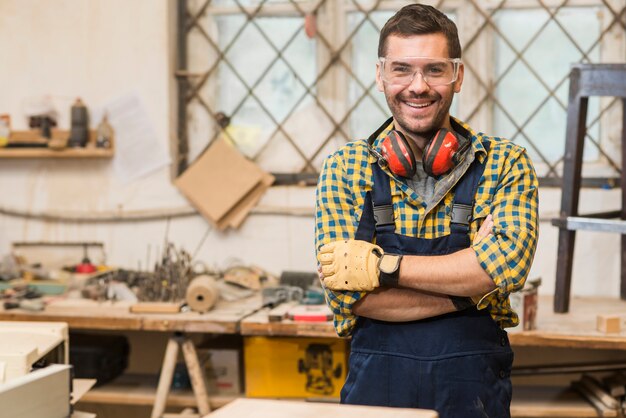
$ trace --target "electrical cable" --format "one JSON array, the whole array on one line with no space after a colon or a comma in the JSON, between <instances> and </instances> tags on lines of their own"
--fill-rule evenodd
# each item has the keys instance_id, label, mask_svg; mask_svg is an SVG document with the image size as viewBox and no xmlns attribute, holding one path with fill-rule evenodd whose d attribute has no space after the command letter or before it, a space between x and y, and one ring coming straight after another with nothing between
<instances>
[{"instance_id":1,"label":"electrical cable","mask_svg":"<svg viewBox=\"0 0 626 418\"><path fill-rule=\"evenodd\" d=\"M198 212L194 209L190 207L167 208L124 211L80 212L56 211L36 212L4 207L0 207L0 215L37 220L47 222L70 223L113 223L147 221L163 220L169 218L174 218L194 216L199 216ZM314 212L313 208L296 208L269 206L258 206L250 211L250 215L273 215L307 217L314 217Z\"/></svg>"}]
</instances>

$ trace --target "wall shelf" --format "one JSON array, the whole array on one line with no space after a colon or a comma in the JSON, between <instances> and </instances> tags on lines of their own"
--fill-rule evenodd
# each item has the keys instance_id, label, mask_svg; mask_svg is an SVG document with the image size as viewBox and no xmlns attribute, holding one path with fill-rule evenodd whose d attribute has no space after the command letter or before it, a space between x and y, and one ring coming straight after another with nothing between
<instances>
[{"instance_id":1,"label":"wall shelf","mask_svg":"<svg viewBox=\"0 0 626 418\"><path fill-rule=\"evenodd\" d=\"M49 140L41 136L39 131L35 130L19 131L12 131L9 142L17 144L37 144L45 146L34 146L30 147L26 146L16 147L0 147L0 158L31 159L39 158L54 159L62 158L85 159L96 159L113 158L115 146L114 138L110 138L110 148L95 148L97 134L95 130L89 130L89 139L86 147L82 148L72 148L66 147L62 149L57 149L49 148L44 145L51 143L56 143L56 145L66 145L70 132L66 130L52 129L51 133L53 137Z\"/></svg>"},{"instance_id":2,"label":"wall shelf","mask_svg":"<svg viewBox=\"0 0 626 418\"><path fill-rule=\"evenodd\" d=\"M26 159L31 158L48 158L52 159L67 158L89 159L108 158L112 158L114 155L114 149L88 148L68 148L61 150L54 150L46 148L0 148L0 158Z\"/></svg>"}]
</instances>

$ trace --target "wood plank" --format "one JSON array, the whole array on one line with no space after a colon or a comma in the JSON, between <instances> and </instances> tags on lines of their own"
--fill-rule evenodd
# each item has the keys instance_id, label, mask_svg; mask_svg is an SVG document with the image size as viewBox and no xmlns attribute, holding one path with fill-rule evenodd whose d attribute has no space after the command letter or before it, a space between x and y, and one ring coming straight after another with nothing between
<instances>
[{"instance_id":1,"label":"wood plank","mask_svg":"<svg viewBox=\"0 0 626 418\"><path fill-rule=\"evenodd\" d=\"M594 418L598 416L596 409L578 393L570 388L566 388L539 386L517 386L513 388L513 397L511 405L511 414L512 418L543 418L547 417L556 418ZM616 417L617 413L613 411L604 416Z\"/></svg>"},{"instance_id":2,"label":"wood plank","mask_svg":"<svg viewBox=\"0 0 626 418\"><path fill-rule=\"evenodd\" d=\"M70 384L71 366L54 364L14 379L0 386L0 403L3 417L40 418L49 418L66 417L70 415Z\"/></svg>"},{"instance_id":3,"label":"wood plank","mask_svg":"<svg viewBox=\"0 0 626 418\"><path fill-rule=\"evenodd\" d=\"M181 307L181 303L167 302L138 302L130 306L129 311L132 313L176 313L180 312Z\"/></svg>"},{"instance_id":4,"label":"wood plank","mask_svg":"<svg viewBox=\"0 0 626 418\"><path fill-rule=\"evenodd\" d=\"M129 405L134 405L153 406L155 401L158 376L125 374L112 381L100 387L93 388L82 397L78 403L77 409L83 403ZM196 400L191 390L171 390L167 398L166 405L174 407L196 407ZM222 407L240 396L235 395L225 395L213 394L209 396L209 403L212 409Z\"/></svg>"},{"instance_id":5,"label":"wood plank","mask_svg":"<svg viewBox=\"0 0 626 418\"><path fill-rule=\"evenodd\" d=\"M572 231L575 230L582 230L600 232L606 232L626 234L626 222L622 220L617 220L603 219L569 216L565 218L556 218L552 220L552 224L560 228Z\"/></svg>"},{"instance_id":6,"label":"wood plank","mask_svg":"<svg viewBox=\"0 0 626 418\"><path fill-rule=\"evenodd\" d=\"M96 383L97 379L74 378L72 380L72 384L71 403L72 405L76 404Z\"/></svg>"},{"instance_id":7,"label":"wood plank","mask_svg":"<svg viewBox=\"0 0 626 418\"><path fill-rule=\"evenodd\" d=\"M347 417L372 418L438 418L436 411L420 409L396 408L351 405L344 405L327 403L305 402L281 400L259 399L241 398L204 417L206 418L252 418L256 417L291 418Z\"/></svg>"}]
</instances>

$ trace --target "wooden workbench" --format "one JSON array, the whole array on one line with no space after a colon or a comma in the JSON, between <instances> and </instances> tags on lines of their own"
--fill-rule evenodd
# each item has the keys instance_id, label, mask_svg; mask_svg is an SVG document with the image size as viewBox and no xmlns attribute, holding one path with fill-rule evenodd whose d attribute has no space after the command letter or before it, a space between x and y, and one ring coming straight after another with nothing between
<instances>
[{"instance_id":1,"label":"wooden workbench","mask_svg":"<svg viewBox=\"0 0 626 418\"><path fill-rule=\"evenodd\" d=\"M237 302L219 302L215 309L205 314L192 313L162 314L140 314L130 313L127 304L119 303L83 301L57 301L52 303L42 312L29 312L22 310L3 311L0 307L0 320L35 321L63 321L69 324L70 329L183 332L277 336L308 337L336 337L332 322L315 322L309 323L286 320L279 322L268 322L268 308L261 308L261 298L257 296ZM604 334L596 331L596 316L600 314L626 314L626 302L609 298L572 298L570 312L566 314L555 314L552 310L552 297L539 297L537 329L533 331L511 331L509 335L512 346L525 346L600 349L626 349L626 329L616 334ZM511 409L513 417L591 417L598 416L592 406L570 390L561 388L516 388ZM84 398L86 402L137 405L151 405L154 399L155 388L148 378L138 382L135 376L123 376L117 381L92 390ZM196 403L190 392L172 394L167 402L173 406L192 406ZM233 400L238 396L211 396L212 407L219 407Z\"/></svg>"},{"instance_id":2,"label":"wooden workbench","mask_svg":"<svg viewBox=\"0 0 626 418\"><path fill-rule=\"evenodd\" d=\"M509 333L510 342L514 346L559 347L568 348L613 349L626 349L626 327L622 327L622 333L609 334L603 333L596 330L597 315L613 314L626 316L626 302L616 298L596 297L572 297L569 313L553 313L553 296L541 296L539 300L537 316L537 330L519 332L513 329Z\"/></svg>"},{"instance_id":3,"label":"wooden workbench","mask_svg":"<svg viewBox=\"0 0 626 418\"><path fill-rule=\"evenodd\" d=\"M206 313L187 312L181 313L155 314L141 314L129 312L130 304L126 302L99 302L88 300L58 300L50 302L44 311L38 312L31 312L20 309L6 310L0 307L0 320L19 321L45 321L66 322L71 329L110 330L175 332L173 331L200 333L235 334L239 332L239 324L242 319L256 311L261 307L261 296L253 296L249 298L234 302L219 301L213 310Z\"/></svg>"},{"instance_id":4,"label":"wooden workbench","mask_svg":"<svg viewBox=\"0 0 626 418\"><path fill-rule=\"evenodd\" d=\"M575 348L610 349L626 349L626 326L621 333L611 334L602 333L596 330L596 317L600 314L623 314L626 318L626 302L618 299L596 297L572 298L570 313L563 314L555 314L552 309L553 298L549 296L541 296L539 300L537 319L537 329L532 331L519 331L515 329L508 329L510 342L514 346L560 347ZM269 309L262 309L244 318L240 324L240 334L245 335L331 337L336 336L334 328L331 322L309 323L286 320L279 322L269 322L268 317Z\"/></svg>"},{"instance_id":5,"label":"wooden workbench","mask_svg":"<svg viewBox=\"0 0 626 418\"><path fill-rule=\"evenodd\" d=\"M97 302L85 300L60 300L52 302L41 312L31 312L18 309L6 311L0 307L0 320L31 321L66 321L71 329L150 331L180 331L185 332L254 335L279 336L336 337L332 322L296 322L289 320L269 322L267 308L261 309L261 300L258 295L235 302L220 301L213 310L204 314L191 312L170 314L142 314L130 313L128 304L121 302ZM607 349L626 349L626 327L618 334L605 334L596 330L596 316L602 314L620 314L626 316L626 302L615 298L572 297L570 312L565 314L557 314L552 311L552 296L540 296L539 301L536 330L526 331L508 330L512 346L529 346Z\"/></svg>"}]
</instances>

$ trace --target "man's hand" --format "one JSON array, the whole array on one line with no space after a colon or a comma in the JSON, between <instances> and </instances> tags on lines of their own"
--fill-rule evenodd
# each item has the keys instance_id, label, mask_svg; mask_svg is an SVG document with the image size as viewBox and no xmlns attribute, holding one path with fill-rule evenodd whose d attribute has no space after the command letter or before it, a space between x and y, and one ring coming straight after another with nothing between
<instances>
[{"instance_id":1,"label":"man's hand","mask_svg":"<svg viewBox=\"0 0 626 418\"><path fill-rule=\"evenodd\" d=\"M340 240L322 246L318 253L318 260L321 266L324 286L331 290L371 291L379 286L379 273L378 262L384 252L379 246L360 240Z\"/></svg>"},{"instance_id":2,"label":"man's hand","mask_svg":"<svg viewBox=\"0 0 626 418\"><path fill-rule=\"evenodd\" d=\"M485 219L479 229L475 235L473 241L473 245L479 242L483 239L494 234L492 231L494 224L493 219L490 213Z\"/></svg>"}]
</instances>

